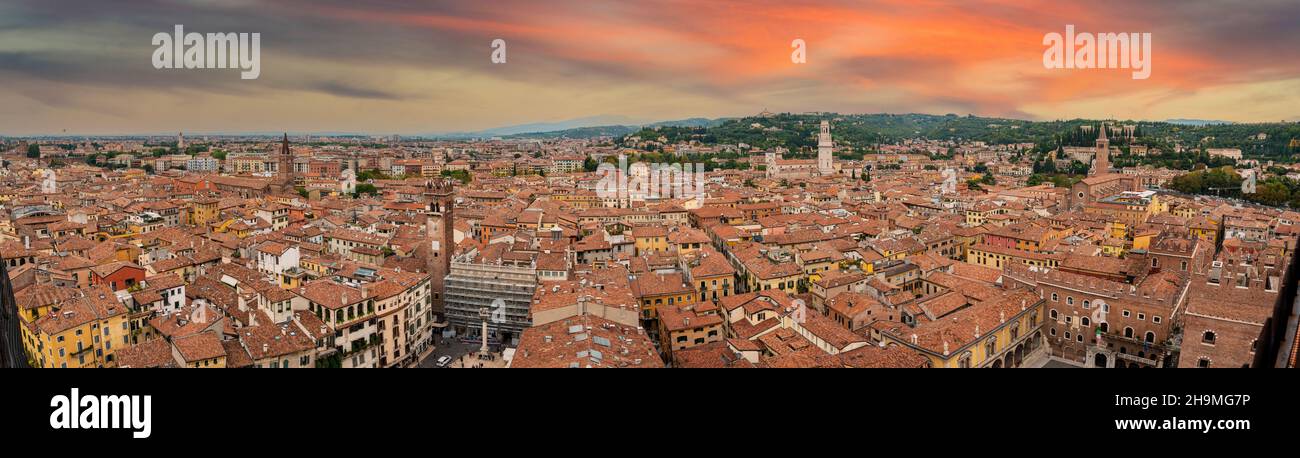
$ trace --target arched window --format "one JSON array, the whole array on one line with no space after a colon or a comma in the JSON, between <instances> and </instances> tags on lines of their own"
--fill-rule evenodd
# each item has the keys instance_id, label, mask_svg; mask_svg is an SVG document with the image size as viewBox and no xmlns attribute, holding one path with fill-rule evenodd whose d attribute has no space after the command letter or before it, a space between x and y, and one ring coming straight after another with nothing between
<instances>
[{"instance_id":1,"label":"arched window","mask_svg":"<svg viewBox=\"0 0 1300 458\"><path fill-rule=\"evenodd\" d=\"M1053 292L1051 296L1051 298L1053 302L1057 302L1059 301L1059 297L1057 293Z\"/></svg>"},{"instance_id":2,"label":"arched window","mask_svg":"<svg viewBox=\"0 0 1300 458\"><path fill-rule=\"evenodd\" d=\"M1145 342L1148 343L1154 343L1155 339L1155 335L1154 332L1148 331L1145 335Z\"/></svg>"},{"instance_id":3,"label":"arched window","mask_svg":"<svg viewBox=\"0 0 1300 458\"><path fill-rule=\"evenodd\" d=\"M1083 300L1082 303L1082 307L1085 309L1089 309L1090 307L1090 301L1088 300Z\"/></svg>"},{"instance_id":4,"label":"arched window","mask_svg":"<svg viewBox=\"0 0 1300 458\"><path fill-rule=\"evenodd\" d=\"M1103 333L1108 332L1108 323L1104 322L1101 322L1099 326Z\"/></svg>"},{"instance_id":5,"label":"arched window","mask_svg":"<svg viewBox=\"0 0 1300 458\"><path fill-rule=\"evenodd\" d=\"M1053 309L1051 309L1049 313L1050 318L1054 320L1058 319L1058 314L1057 310Z\"/></svg>"},{"instance_id":6,"label":"arched window","mask_svg":"<svg viewBox=\"0 0 1300 458\"><path fill-rule=\"evenodd\" d=\"M1133 328L1129 327L1126 327L1124 331L1124 337L1128 338L1132 338L1134 336L1134 332Z\"/></svg>"},{"instance_id":7,"label":"arched window","mask_svg":"<svg viewBox=\"0 0 1300 458\"><path fill-rule=\"evenodd\" d=\"M1212 331L1204 331L1202 338L1202 343L1211 345L1215 345L1216 334Z\"/></svg>"},{"instance_id":8,"label":"arched window","mask_svg":"<svg viewBox=\"0 0 1300 458\"><path fill-rule=\"evenodd\" d=\"M1074 303L1074 298L1071 296L1067 296L1066 301L1067 305L1073 305Z\"/></svg>"}]
</instances>

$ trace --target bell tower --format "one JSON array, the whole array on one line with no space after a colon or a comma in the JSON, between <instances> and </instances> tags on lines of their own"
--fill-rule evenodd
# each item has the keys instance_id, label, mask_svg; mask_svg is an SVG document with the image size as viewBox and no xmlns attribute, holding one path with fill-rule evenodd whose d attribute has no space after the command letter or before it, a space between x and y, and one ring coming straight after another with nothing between
<instances>
[{"instance_id":1,"label":"bell tower","mask_svg":"<svg viewBox=\"0 0 1300 458\"><path fill-rule=\"evenodd\" d=\"M828 121L821 121L818 142L818 158L817 160L818 174L825 176L834 174L833 159L833 144Z\"/></svg>"},{"instance_id":2,"label":"bell tower","mask_svg":"<svg viewBox=\"0 0 1300 458\"><path fill-rule=\"evenodd\" d=\"M287 131L284 135L280 151L277 157L277 175L275 181L275 191L281 194L296 194L294 172L293 157L288 144Z\"/></svg>"},{"instance_id":3,"label":"bell tower","mask_svg":"<svg viewBox=\"0 0 1300 458\"><path fill-rule=\"evenodd\" d=\"M1106 134L1107 125L1103 124L1100 128L1099 136L1096 141L1096 148L1094 166L1092 175L1096 176L1110 173L1109 152L1109 141Z\"/></svg>"},{"instance_id":4,"label":"bell tower","mask_svg":"<svg viewBox=\"0 0 1300 458\"><path fill-rule=\"evenodd\" d=\"M432 310L437 315L443 315L445 308L445 278L450 272L450 265L455 246L454 233L454 181L445 179L434 179L426 182L424 196L427 201L426 211L425 244L427 251L425 270L431 275Z\"/></svg>"}]
</instances>

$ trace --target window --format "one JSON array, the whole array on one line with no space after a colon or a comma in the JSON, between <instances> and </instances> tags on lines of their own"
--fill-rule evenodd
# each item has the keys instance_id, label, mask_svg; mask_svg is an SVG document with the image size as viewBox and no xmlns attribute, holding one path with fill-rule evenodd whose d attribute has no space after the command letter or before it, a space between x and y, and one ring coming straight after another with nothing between
<instances>
[{"instance_id":1,"label":"window","mask_svg":"<svg viewBox=\"0 0 1300 458\"><path fill-rule=\"evenodd\" d=\"M1128 338L1132 338L1134 336L1134 332L1133 328L1129 327L1126 327L1124 331L1124 337Z\"/></svg>"},{"instance_id":2,"label":"window","mask_svg":"<svg viewBox=\"0 0 1300 458\"><path fill-rule=\"evenodd\" d=\"M1123 310L1122 312L1122 316L1125 317L1130 317L1130 311L1128 310Z\"/></svg>"},{"instance_id":3,"label":"window","mask_svg":"<svg viewBox=\"0 0 1300 458\"><path fill-rule=\"evenodd\" d=\"M1197 363L1197 367L1202 368L1209 368L1211 364L1209 359L1203 357L1199 359Z\"/></svg>"},{"instance_id":4,"label":"window","mask_svg":"<svg viewBox=\"0 0 1300 458\"><path fill-rule=\"evenodd\" d=\"M1084 342L1083 341L1083 334L1081 333L1076 335L1076 341L1080 343Z\"/></svg>"},{"instance_id":5,"label":"window","mask_svg":"<svg viewBox=\"0 0 1300 458\"><path fill-rule=\"evenodd\" d=\"M1090 319L1087 317L1081 317L1081 322L1082 326L1086 327L1090 326Z\"/></svg>"},{"instance_id":6,"label":"window","mask_svg":"<svg viewBox=\"0 0 1300 458\"><path fill-rule=\"evenodd\" d=\"M1145 342L1148 343L1154 343L1155 339L1155 335L1154 332L1148 331L1145 335Z\"/></svg>"},{"instance_id":7,"label":"window","mask_svg":"<svg viewBox=\"0 0 1300 458\"><path fill-rule=\"evenodd\" d=\"M1074 298L1071 296L1067 296L1067 302L1066 300L1067 305L1074 305Z\"/></svg>"},{"instance_id":8,"label":"window","mask_svg":"<svg viewBox=\"0 0 1300 458\"><path fill-rule=\"evenodd\" d=\"M1090 300L1083 300L1082 303L1082 307L1085 309L1089 309L1090 307Z\"/></svg>"},{"instance_id":9,"label":"window","mask_svg":"<svg viewBox=\"0 0 1300 458\"><path fill-rule=\"evenodd\" d=\"M1204 331L1202 338L1202 344L1214 345L1216 338L1216 334L1212 331Z\"/></svg>"},{"instance_id":10,"label":"window","mask_svg":"<svg viewBox=\"0 0 1300 458\"><path fill-rule=\"evenodd\" d=\"M1158 324L1161 322L1161 318L1158 316L1152 316L1152 322Z\"/></svg>"},{"instance_id":11,"label":"window","mask_svg":"<svg viewBox=\"0 0 1300 458\"><path fill-rule=\"evenodd\" d=\"M1054 292L1051 295L1051 299L1053 302L1057 302L1059 301L1058 294Z\"/></svg>"},{"instance_id":12,"label":"window","mask_svg":"<svg viewBox=\"0 0 1300 458\"><path fill-rule=\"evenodd\" d=\"M1055 320L1056 319L1058 318L1058 313L1055 309L1051 309L1050 312L1050 318Z\"/></svg>"},{"instance_id":13,"label":"window","mask_svg":"<svg viewBox=\"0 0 1300 458\"><path fill-rule=\"evenodd\" d=\"M1055 328L1050 328L1049 333L1052 336L1056 336L1057 333Z\"/></svg>"},{"instance_id":14,"label":"window","mask_svg":"<svg viewBox=\"0 0 1300 458\"><path fill-rule=\"evenodd\" d=\"M1145 319L1145 314L1143 313L1138 313L1137 318L1140 321L1144 321Z\"/></svg>"},{"instance_id":15,"label":"window","mask_svg":"<svg viewBox=\"0 0 1300 458\"><path fill-rule=\"evenodd\" d=\"M1071 337L1071 333L1068 331L1067 330L1064 334L1064 338L1068 341Z\"/></svg>"}]
</instances>

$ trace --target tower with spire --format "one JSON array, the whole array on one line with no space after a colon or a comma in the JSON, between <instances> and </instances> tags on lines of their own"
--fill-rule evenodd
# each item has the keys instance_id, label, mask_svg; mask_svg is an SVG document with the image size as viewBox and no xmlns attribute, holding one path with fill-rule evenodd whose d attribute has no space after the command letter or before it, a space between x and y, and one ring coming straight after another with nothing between
<instances>
[{"instance_id":1,"label":"tower with spire","mask_svg":"<svg viewBox=\"0 0 1300 458\"><path fill-rule=\"evenodd\" d=\"M283 138L281 148L277 158L277 173L275 181L274 190L280 194L296 194L292 152L291 154L286 131Z\"/></svg>"},{"instance_id":2,"label":"tower with spire","mask_svg":"<svg viewBox=\"0 0 1300 458\"><path fill-rule=\"evenodd\" d=\"M1099 136L1096 141L1096 149L1093 169L1090 176L1096 176L1110 173L1109 152L1109 141L1106 134L1106 125L1102 124L1099 130Z\"/></svg>"}]
</instances>

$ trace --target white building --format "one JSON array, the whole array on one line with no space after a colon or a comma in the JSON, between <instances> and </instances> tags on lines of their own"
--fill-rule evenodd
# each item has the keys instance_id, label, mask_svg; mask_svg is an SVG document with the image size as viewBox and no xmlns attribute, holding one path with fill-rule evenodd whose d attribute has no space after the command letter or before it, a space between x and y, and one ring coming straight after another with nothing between
<instances>
[{"instance_id":1,"label":"white building","mask_svg":"<svg viewBox=\"0 0 1300 458\"><path fill-rule=\"evenodd\" d=\"M833 144L830 132L829 121L822 121L820 125L820 129L818 145L818 161L817 163L818 171L821 175L825 176L834 174L833 155Z\"/></svg>"}]
</instances>

